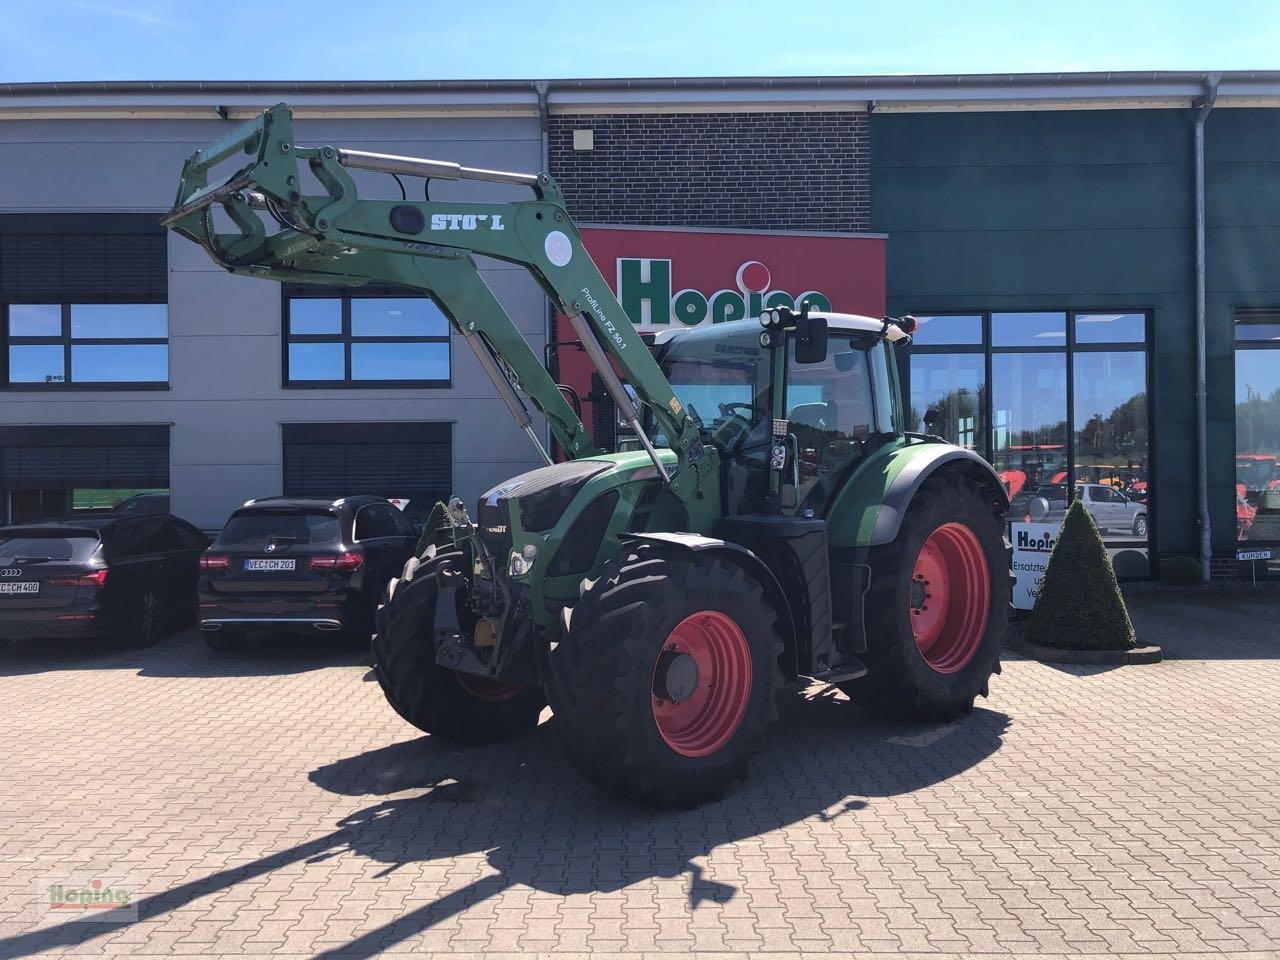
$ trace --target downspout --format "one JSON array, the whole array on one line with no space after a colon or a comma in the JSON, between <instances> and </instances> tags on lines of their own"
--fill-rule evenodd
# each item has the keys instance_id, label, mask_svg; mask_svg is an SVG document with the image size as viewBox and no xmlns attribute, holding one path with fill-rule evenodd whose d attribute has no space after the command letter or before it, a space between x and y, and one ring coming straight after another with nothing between
<instances>
[{"instance_id":1,"label":"downspout","mask_svg":"<svg viewBox=\"0 0 1280 960\"><path fill-rule=\"evenodd\" d=\"M1195 227L1195 282L1196 304L1195 325L1196 347L1196 411L1198 522L1202 583L1210 582L1212 548L1208 482L1208 456L1206 328L1205 173L1204 144L1205 122L1214 105L1219 76L1211 73L1205 80L1205 94L1192 105L1197 108L1194 125Z\"/></svg>"},{"instance_id":2,"label":"downspout","mask_svg":"<svg viewBox=\"0 0 1280 960\"><path fill-rule=\"evenodd\" d=\"M549 81L541 80L531 83L537 98L537 105L540 140L540 171L549 172L549 136L548 107ZM549 346L555 342L555 315L550 297L544 297L544 332L545 358L550 359L546 365L554 380L559 383L558 359ZM548 444L552 440L548 435Z\"/></svg>"}]
</instances>

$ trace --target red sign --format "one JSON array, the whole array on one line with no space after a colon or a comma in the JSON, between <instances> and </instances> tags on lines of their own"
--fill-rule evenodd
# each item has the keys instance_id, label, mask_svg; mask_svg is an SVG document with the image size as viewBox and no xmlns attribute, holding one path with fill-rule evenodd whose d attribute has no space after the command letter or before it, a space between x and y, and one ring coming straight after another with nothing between
<instances>
[{"instance_id":1,"label":"red sign","mask_svg":"<svg viewBox=\"0 0 1280 960\"><path fill-rule=\"evenodd\" d=\"M642 332L689 328L725 322L754 322L763 308L794 306L806 299L819 309L881 317L885 308L885 242L882 237L851 234L817 234L723 231L669 228L594 227L581 229L585 247L635 325ZM558 324L558 379L583 398L583 420L591 429L591 368L567 321Z\"/></svg>"}]
</instances>

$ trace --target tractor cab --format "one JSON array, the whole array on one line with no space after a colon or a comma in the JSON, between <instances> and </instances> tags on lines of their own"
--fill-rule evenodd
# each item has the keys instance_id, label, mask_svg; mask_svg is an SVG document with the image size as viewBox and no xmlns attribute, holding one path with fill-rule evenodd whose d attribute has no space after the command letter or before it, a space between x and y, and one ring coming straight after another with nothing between
<instances>
[{"instance_id":1,"label":"tractor cab","mask_svg":"<svg viewBox=\"0 0 1280 960\"><path fill-rule=\"evenodd\" d=\"M784 462L779 485L780 514L811 518L828 516L844 480L879 446L902 436L893 344L908 337L907 324L848 314L811 314L811 319L825 322L825 344L810 345L798 334L777 345L770 331L748 321L658 333L654 355L674 391L702 433L704 442L717 448L721 457L725 514L732 515L768 512L769 474L774 468L775 447L782 446ZM666 445L665 436L654 430L655 445ZM653 418L647 415L644 425L652 429Z\"/></svg>"}]
</instances>

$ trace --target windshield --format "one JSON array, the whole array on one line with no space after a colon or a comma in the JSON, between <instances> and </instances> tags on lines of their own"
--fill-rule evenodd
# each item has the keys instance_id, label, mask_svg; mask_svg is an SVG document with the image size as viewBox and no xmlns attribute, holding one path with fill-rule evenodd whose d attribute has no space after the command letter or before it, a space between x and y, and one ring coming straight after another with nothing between
<instances>
[{"instance_id":1,"label":"windshield","mask_svg":"<svg viewBox=\"0 0 1280 960\"><path fill-rule=\"evenodd\" d=\"M769 357L759 344L759 327L743 323L738 330L726 330L724 326L712 327L683 334L668 342L659 356L659 364L677 396L707 440L731 446L766 417L768 401ZM666 437L659 437L661 443L667 444Z\"/></svg>"},{"instance_id":2,"label":"windshield","mask_svg":"<svg viewBox=\"0 0 1280 960\"><path fill-rule=\"evenodd\" d=\"M98 546L99 540L95 537L69 537L53 535L41 536L28 535L0 539L0 562L10 563L19 560L34 560L60 562L86 562Z\"/></svg>"},{"instance_id":3,"label":"windshield","mask_svg":"<svg viewBox=\"0 0 1280 960\"><path fill-rule=\"evenodd\" d=\"M294 511L254 511L232 515L217 539L216 547L256 549L271 544L279 548L296 546L333 545L340 541L339 520L332 515Z\"/></svg>"}]
</instances>

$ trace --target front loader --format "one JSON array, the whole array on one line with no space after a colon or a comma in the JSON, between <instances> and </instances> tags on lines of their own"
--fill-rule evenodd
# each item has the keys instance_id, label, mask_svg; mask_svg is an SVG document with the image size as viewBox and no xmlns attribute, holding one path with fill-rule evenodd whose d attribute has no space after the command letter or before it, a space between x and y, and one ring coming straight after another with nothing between
<instances>
[{"instance_id":1,"label":"front loader","mask_svg":"<svg viewBox=\"0 0 1280 960\"><path fill-rule=\"evenodd\" d=\"M415 289L436 301L548 464L498 485L481 497L473 515L456 499L438 513L429 540L387 589L373 642L376 675L393 709L427 733L463 742L488 742L529 733L549 702L569 758L584 777L615 793L658 805L689 804L717 796L745 770L776 710L775 699L784 682L808 678L837 686L869 709L905 718L944 719L968 711L997 670L1009 599L1004 488L990 466L972 451L905 431L893 350L914 330L914 321L815 312L778 294L760 318L659 335L651 354L585 250L552 176L478 169L437 161L296 144L288 107L280 104L187 161L167 226L203 246L214 260L234 273L284 281L355 286L372 281ZM526 268L571 324L636 441L636 449L612 454L596 448L578 416L485 284L473 259L479 254ZM533 199L507 203L360 200L351 170L422 179L474 179L526 187ZM553 464L534 429L530 407L544 417L566 460Z\"/></svg>"}]
</instances>

